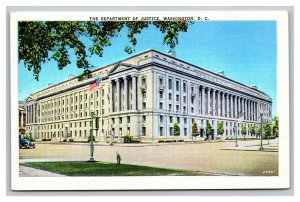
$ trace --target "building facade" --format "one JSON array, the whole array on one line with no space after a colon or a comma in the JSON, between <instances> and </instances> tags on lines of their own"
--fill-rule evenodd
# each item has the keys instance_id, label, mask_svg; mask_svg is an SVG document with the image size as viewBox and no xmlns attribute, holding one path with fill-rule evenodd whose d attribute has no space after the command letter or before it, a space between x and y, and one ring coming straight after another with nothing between
<instances>
[{"instance_id":1,"label":"building facade","mask_svg":"<svg viewBox=\"0 0 300 202\"><path fill-rule=\"evenodd\" d=\"M180 125L180 138L185 139L191 138L192 128L192 123L197 122L201 138L206 138L205 129L207 121L212 125L213 132L212 139L220 137L217 133L217 122L222 122L224 127L224 138L234 138L236 134L241 137L241 125L246 123L247 129L246 137L252 137L248 130L250 125L260 125L260 112L263 112L263 122L272 120L271 114L272 100L268 95L257 89L232 80L221 74L214 73L179 59L171 53L164 53L151 49L118 62L94 70L91 78L80 81L75 77L70 78L57 84L51 85L28 96L25 102L27 116L26 123L26 132L34 134L36 139L49 138L56 140L68 137L75 139L87 139L92 126L90 112L91 107L95 109L95 113L99 118L100 129L95 133L96 139L104 139L111 135L115 137L129 135L147 140L173 137L172 128L175 121ZM89 87L97 78L101 79L99 88L90 91ZM243 116L243 122L238 121L238 116Z\"/></svg>"}]
</instances>

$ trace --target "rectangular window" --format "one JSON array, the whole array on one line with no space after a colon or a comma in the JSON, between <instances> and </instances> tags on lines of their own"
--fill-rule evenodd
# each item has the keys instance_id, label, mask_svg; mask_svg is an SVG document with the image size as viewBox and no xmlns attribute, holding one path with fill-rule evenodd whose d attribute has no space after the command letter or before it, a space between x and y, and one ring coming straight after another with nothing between
<instances>
[{"instance_id":1,"label":"rectangular window","mask_svg":"<svg viewBox=\"0 0 300 202\"><path fill-rule=\"evenodd\" d=\"M186 103L186 96L183 96L183 103Z\"/></svg>"},{"instance_id":2,"label":"rectangular window","mask_svg":"<svg viewBox=\"0 0 300 202\"><path fill-rule=\"evenodd\" d=\"M172 100L172 93L169 93L169 100Z\"/></svg>"},{"instance_id":3,"label":"rectangular window","mask_svg":"<svg viewBox=\"0 0 300 202\"><path fill-rule=\"evenodd\" d=\"M179 112L179 105L176 105L176 112Z\"/></svg>"},{"instance_id":4,"label":"rectangular window","mask_svg":"<svg viewBox=\"0 0 300 202\"><path fill-rule=\"evenodd\" d=\"M180 117L177 117L177 123L180 124Z\"/></svg>"},{"instance_id":5,"label":"rectangular window","mask_svg":"<svg viewBox=\"0 0 300 202\"><path fill-rule=\"evenodd\" d=\"M163 123L163 117L164 116L160 115L160 123Z\"/></svg>"},{"instance_id":6,"label":"rectangular window","mask_svg":"<svg viewBox=\"0 0 300 202\"><path fill-rule=\"evenodd\" d=\"M170 123L173 123L173 118L174 117L170 116Z\"/></svg>"},{"instance_id":7,"label":"rectangular window","mask_svg":"<svg viewBox=\"0 0 300 202\"><path fill-rule=\"evenodd\" d=\"M163 127L160 127L160 136L163 136Z\"/></svg>"},{"instance_id":8,"label":"rectangular window","mask_svg":"<svg viewBox=\"0 0 300 202\"><path fill-rule=\"evenodd\" d=\"M142 109L146 109L146 103L144 101L142 104Z\"/></svg>"},{"instance_id":9,"label":"rectangular window","mask_svg":"<svg viewBox=\"0 0 300 202\"><path fill-rule=\"evenodd\" d=\"M171 127L169 128L170 136L173 136L173 128Z\"/></svg>"},{"instance_id":10,"label":"rectangular window","mask_svg":"<svg viewBox=\"0 0 300 202\"><path fill-rule=\"evenodd\" d=\"M122 124L122 117L119 117L119 124Z\"/></svg>"},{"instance_id":11,"label":"rectangular window","mask_svg":"<svg viewBox=\"0 0 300 202\"><path fill-rule=\"evenodd\" d=\"M163 92L161 90L159 93L159 97L162 98L163 98Z\"/></svg>"},{"instance_id":12,"label":"rectangular window","mask_svg":"<svg viewBox=\"0 0 300 202\"><path fill-rule=\"evenodd\" d=\"M146 121L146 116L142 116L142 122L145 123Z\"/></svg>"},{"instance_id":13,"label":"rectangular window","mask_svg":"<svg viewBox=\"0 0 300 202\"><path fill-rule=\"evenodd\" d=\"M127 116L127 123L130 123L130 116Z\"/></svg>"},{"instance_id":14,"label":"rectangular window","mask_svg":"<svg viewBox=\"0 0 300 202\"><path fill-rule=\"evenodd\" d=\"M179 95L176 95L176 101L179 101Z\"/></svg>"},{"instance_id":15,"label":"rectangular window","mask_svg":"<svg viewBox=\"0 0 300 202\"><path fill-rule=\"evenodd\" d=\"M172 88L172 83L173 83L171 78L169 78L169 84L168 82L169 86L170 91Z\"/></svg>"},{"instance_id":16,"label":"rectangular window","mask_svg":"<svg viewBox=\"0 0 300 202\"><path fill-rule=\"evenodd\" d=\"M187 124L187 118L184 118L184 124Z\"/></svg>"},{"instance_id":17,"label":"rectangular window","mask_svg":"<svg viewBox=\"0 0 300 202\"><path fill-rule=\"evenodd\" d=\"M176 91L179 91L179 81L176 81Z\"/></svg>"},{"instance_id":18,"label":"rectangular window","mask_svg":"<svg viewBox=\"0 0 300 202\"><path fill-rule=\"evenodd\" d=\"M163 103L161 101L159 104L159 109L163 109Z\"/></svg>"},{"instance_id":19,"label":"rectangular window","mask_svg":"<svg viewBox=\"0 0 300 202\"><path fill-rule=\"evenodd\" d=\"M162 85L163 85L163 78L159 78L159 84Z\"/></svg>"},{"instance_id":20,"label":"rectangular window","mask_svg":"<svg viewBox=\"0 0 300 202\"><path fill-rule=\"evenodd\" d=\"M146 136L146 127L142 127L142 136Z\"/></svg>"},{"instance_id":21,"label":"rectangular window","mask_svg":"<svg viewBox=\"0 0 300 202\"><path fill-rule=\"evenodd\" d=\"M183 86L183 92L186 93L186 83L184 81Z\"/></svg>"},{"instance_id":22,"label":"rectangular window","mask_svg":"<svg viewBox=\"0 0 300 202\"><path fill-rule=\"evenodd\" d=\"M172 104L169 104L169 110L172 110Z\"/></svg>"},{"instance_id":23,"label":"rectangular window","mask_svg":"<svg viewBox=\"0 0 300 202\"><path fill-rule=\"evenodd\" d=\"M184 136L187 136L187 128L184 128Z\"/></svg>"}]
</instances>

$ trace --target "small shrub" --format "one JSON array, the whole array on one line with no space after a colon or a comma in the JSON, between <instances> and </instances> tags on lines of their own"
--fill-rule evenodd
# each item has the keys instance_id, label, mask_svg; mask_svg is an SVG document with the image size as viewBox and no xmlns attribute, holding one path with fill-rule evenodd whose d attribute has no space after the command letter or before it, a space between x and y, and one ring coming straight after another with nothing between
<instances>
[{"instance_id":1,"label":"small shrub","mask_svg":"<svg viewBox=\"0 0 300 202\"><path fill-rule=\"evenodd\" d=\"M91 141L91 137L89 135L88 138L87 142L90 142ZM95 141L95 136L91 136L93 137L93 141Z\"/></svg>"},{"instance_id":2,"label":"small shrub","mask_svg":"<svg viewBox=\"0 0 300 202\"><path fill-rule=\"evenodd\" d=\"M74 139L69 139L69 142L74 142Z\"/></svg>"},{"instance_id":3,"label":"small shrub","mask_svg":"<svg viewBox=\"0 0 300 202\"><path fill-rule=\"evenodd\" d=\"M131 138L131 142L134 143L140 143L141 142L140 138Z\"/></svg>"},{"instance_id":4,"label":"small shrub","mask_svg":"<svg viewBox=\"0 0 300 202\"><path fill-rule=\"evenodd\" d=\"M127 135L125 136L124 137L124 143L130 143L132 141L132 137L128 135Z\"/></svg>"},{"instance_id":5,"label":"small shrub","mask_svg":"<svg viewBox=\"0 0 300 202\"><path fill-rule=\"evenodd\" d=\"M164 143L164 140L158 140L158 143Z\"/></svg>"},{"instance_id":6,"label":"small shrub","mask_svg":"<svg viewBox=\"0 0 300 202\"><path fill-rule=\"evenodd\" d=\"M180 140L177 142L184 142L184 140Z\"/></svg>"},{"instance_id":7,"label":"small shrub","mask_svg":"<svg viewBox=\"0 0 300 202\"><path fill-rule=\"evenodd\" d=\"M67 139L63 139L63 142L67 142Z\"/></svg>"}]
</instances>

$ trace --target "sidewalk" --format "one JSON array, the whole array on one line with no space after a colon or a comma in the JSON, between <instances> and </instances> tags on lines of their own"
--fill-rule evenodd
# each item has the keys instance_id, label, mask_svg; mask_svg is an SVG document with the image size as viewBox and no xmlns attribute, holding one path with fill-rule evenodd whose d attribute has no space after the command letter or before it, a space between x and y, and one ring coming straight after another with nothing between
<instances>
[{"instance_id":1,"label":"sidewalk","mask_svg":"<svg viewBox=\"0 0 300 202\"><path fill-rule=\"evenodd\" d=\"M260 150L260 144L245 144L245 142L238 142L238 146L236 148L235 143L233 141L231 146L223 147L222 150L228 150L245 151L254 151L271 152L278 152L278 143L275 143L273 142L269 144L265 143L263 143L263 150Z\"/></svg>"},{"instance_id":2,"label":"sidewalk","mask_svg":"<svg viewBox=\"0 0 300 202\"><path fill-rule=\"evenodd\" d=\"M22 177L65 177L65 175L58 174L42 170L29 167L25 166L19 165L19 176Z\"/></svg>"}]
</instances>

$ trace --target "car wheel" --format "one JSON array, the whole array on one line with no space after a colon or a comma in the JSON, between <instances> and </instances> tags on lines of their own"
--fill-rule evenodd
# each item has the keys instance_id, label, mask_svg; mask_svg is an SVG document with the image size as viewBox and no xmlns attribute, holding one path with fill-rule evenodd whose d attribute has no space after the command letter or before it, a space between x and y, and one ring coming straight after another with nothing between
<instances>
[{"instance_id":1,"label":"car wheel","mask_svg":"<svg viewBox=\"0 0 300 202\"><path fill-rule=\"evenodd\" d=\"M22 149L22 145L20 143L19 145L19 149Z\"/></svg>"},{"instance_id":2,"label":"car wheel","mask_svg":"<svg viewBox=\"0 0 300 202\"><path fill-rule=\"evenodd\" d=\"M29 148L28 145L29 144L25 144L24 146L27 150Z\"/></svg>"},{"instance_id":3,"label":"car wheel","mask_svg":"<svg viewBox=\"0 0 300 202\"><path fill-rule=\"evenodd\" d=\"M35 145L33 145L33 148L35 148Z\"/></svg>"}]
</instances>

